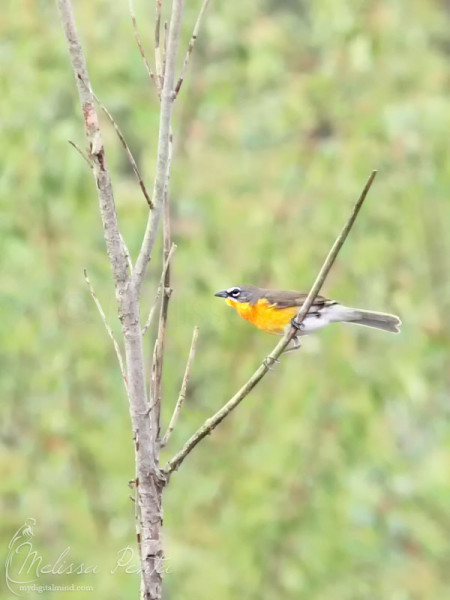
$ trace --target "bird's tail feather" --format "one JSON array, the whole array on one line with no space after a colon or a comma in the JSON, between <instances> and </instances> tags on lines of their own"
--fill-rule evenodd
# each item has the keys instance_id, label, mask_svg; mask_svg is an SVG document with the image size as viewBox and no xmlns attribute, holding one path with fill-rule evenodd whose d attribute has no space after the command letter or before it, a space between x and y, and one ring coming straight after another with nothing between
<instances>
[{"instance_id":1,"label":"bird's tail feather","mask_svg":"<svg viewBox=\"0 0 450 600\"><path fill-rule=\"evenodd\" d=\"M398 316L386 313L376 312L346 307L341 305L336 305L335 317L332 320L351 323L394 333L399 333L402 322Z\"/></svg>"}]
</instances>

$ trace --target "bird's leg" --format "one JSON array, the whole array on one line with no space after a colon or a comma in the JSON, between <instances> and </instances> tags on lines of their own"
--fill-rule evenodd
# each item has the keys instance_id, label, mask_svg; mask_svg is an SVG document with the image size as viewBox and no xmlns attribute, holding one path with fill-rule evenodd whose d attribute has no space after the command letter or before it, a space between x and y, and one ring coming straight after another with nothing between
<instances>
[{"instance_id":1,"label":"bird's leg","mask_svg":"<svg viewBox=\"0 0 450 600\"><path fill-rule=\"evenodd\" d=\"M295 351L301 348L301 344L300 340L296 335L292 340L294 344L293 347L288 348L283 352L286 353L287 353Z\"/></svg>"},{"instance_id":2,"label":"bird's leg","mask_svg":"<svg viewBox=\"0 0 450 600\"><path fill-rule=\"evenodd\" d=\"M299 338L296 336L295 336L292 341L294 342L294 347L291 349L295 350L301 347L301 343Z\"/></svg>"}]
</instances>

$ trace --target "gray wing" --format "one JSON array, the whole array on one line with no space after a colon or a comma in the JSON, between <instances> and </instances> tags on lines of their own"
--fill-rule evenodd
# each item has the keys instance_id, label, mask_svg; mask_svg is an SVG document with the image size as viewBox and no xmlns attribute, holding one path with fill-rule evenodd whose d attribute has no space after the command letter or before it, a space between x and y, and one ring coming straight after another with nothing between
<instances>
[{"instance_id":1,"label":"gray wing","mask_svg":"<svg viewBox=\"0 0 450 600\"><path fill-rule=\"evenodd\" d=\"M278 309L296 306L301 307L305 301L308 294L295 291L273 290L264 290L264 294L260 297L267 299L270 304L276 304ZM333 304L337 304L337 302L327 299L322 296L317 296L310 310L319 309Z\"/></svg>"}]
</instances>

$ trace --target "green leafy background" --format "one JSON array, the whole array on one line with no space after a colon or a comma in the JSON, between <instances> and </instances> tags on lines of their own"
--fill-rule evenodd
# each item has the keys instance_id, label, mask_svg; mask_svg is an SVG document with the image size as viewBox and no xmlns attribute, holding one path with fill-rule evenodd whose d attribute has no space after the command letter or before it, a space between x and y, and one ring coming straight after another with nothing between
<instances>
[{"instance_id":1,"label":"green leafy background","mask_svg":"<svg viewBox=\"0 0 450 600\"><path fill-rule=\"evenodd\" d=\"M450 598L449 254L450 6L446 0L268 0L253 2L212 0L174 115L176 142L171 187L173 240L179 245L173 261L173 286L165 366L163 419L167 423L178 392L194 324L200 326L200 338L186 405L165 457L169 455L244 382L277 340L243 322L213 294L218 289L242 283L307 290L372 168L380 171L363 211L326 284L325 293L347 304L398 313L404 321L402 336L337 325L305 340L301 353L286 356L234 414L188 458L165 494L166 599L192 600L243 598L250 600L442 600ZM99 566L96 575L41 575L37 584L90 585L95 591L78 591L76 598L138 598L139 578L120 569L111 575L120 550L135 543L133 508L127 481L133 477L133 451L127 402L112 346L83 280L86 267L116 333L120 331L91 172L67 140L85 146L82 119L56 6L43 0L6 0L1 23L0 59L2 68L0 167L1 353L1 553L5 562L10 538L29 516L35 519L33 547L50 563L69 545L71 562ZM150 188L154 174L159 106L135 44L127 2L75 0L75 9L95 91L120 124ZM133 257L138 252L148 210L111 124L101 118L121 225ZM151 60L155 6L139 1L135 9L146 49ZM142 308L145 314L153 299L161 266L159 246L151 267ZM186 5L182 49L186 48L200 6L198 1ZM64 592L25 593L27 597L57 598ZM1 598L13 597L0 576ZM153 332L145 344L151 354Z\"/></svg>"}]
</instances>

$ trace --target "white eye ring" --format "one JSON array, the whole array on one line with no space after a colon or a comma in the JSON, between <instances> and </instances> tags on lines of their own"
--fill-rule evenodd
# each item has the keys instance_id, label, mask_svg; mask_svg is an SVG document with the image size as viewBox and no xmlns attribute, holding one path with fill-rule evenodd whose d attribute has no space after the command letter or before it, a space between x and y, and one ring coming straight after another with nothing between
<instances>
[{"instance_id":1,"label":"white eye ring","mask_svg":"<svg viewBox=\"0 0 450 600\"><path fill-rule=\"evenodd\" d=\"M236 288L231 288L228 290L227 291L230 296L235 298L239 297L239 296L241 292L240 288L234 287Z\"/></svg>"}]
</instances>

